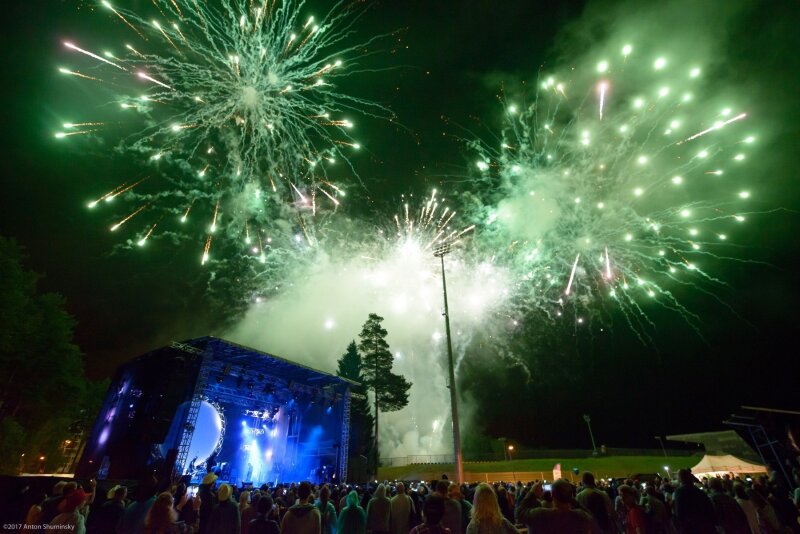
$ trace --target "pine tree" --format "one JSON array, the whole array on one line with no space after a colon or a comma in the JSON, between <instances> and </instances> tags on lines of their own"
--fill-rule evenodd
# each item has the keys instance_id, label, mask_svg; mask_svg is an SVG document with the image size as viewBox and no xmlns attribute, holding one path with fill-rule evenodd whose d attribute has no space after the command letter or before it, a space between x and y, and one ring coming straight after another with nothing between
<instances>
[{"instance_id":1,"label":"pine tree","mask_svg":"<svg viewBox=\"0 0 800 534\"><path fill-rule=\"evenodd\" d=\"M386 339L387 332L381 325L383 318L371 312L362 328L358 348L361 354L363 383L374 392L375 416L375 465L378 466L379 411L397 411L408 405L408 391L412 385L403 376L392 373L393 357Z\"/></svg>"},{"instance_id":2,"label":"pine tree","mask_svg":"<svg viewBox=\"0 0 800 534\"><path fill-rule=\"evenodd\" d=\"M371 449L373 445L373 418L370 412L369 401L367 397L367 387L364 383L364 379L361 371L362 367L362 360L354 340L348 346L346 352L338 361L337 375L354 381L360 384L351 388L350 421L350 438L348 452L349 457L363 455L368 458L372 457Z\"/></svg>"}]
</instances>

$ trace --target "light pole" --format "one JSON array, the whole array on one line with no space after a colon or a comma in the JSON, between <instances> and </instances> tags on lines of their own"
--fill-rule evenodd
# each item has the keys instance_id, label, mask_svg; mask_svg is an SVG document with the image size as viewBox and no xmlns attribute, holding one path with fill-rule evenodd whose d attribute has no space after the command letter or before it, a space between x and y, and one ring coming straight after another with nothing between
<instances>
[{"instance_id":1,"label":"light pole","mask_svg":"<svg viewBox=\"0 0 800 534\"><path fill-rule=\"evenodd\" d=\"M583 414L583 418L587 425L589 432L592 444L593 450L593 456L597 456L598 452L596 446L595 441L591 427L590 420L591 422L590 416L587 414Z\"/></svg>"},{"instance_id":2,"label":"light pole","mask_svg":"<svg viewBox=\"0 0 800 534\"><path fill-rule=\"evenodd\" d=\"M514 446L512 445L508 445L507 450L508 450L509 462L513 461L513 458L512 454L514 450ZM514 468L512 463L512 479L513 477L515 484L516 482L516 476Z\"/></svg>"},{"instance_id":3,"label":"light pole","mask_svg":"<svg viewBox=\"0 0 800 534\"><path fill-rule=\"evenodd\" d=\"M443 244L434 248L434 256L439 258L441 262L443 288L444 306L444 313L446 330L449 372L449 384L451 407L451 413L453 428L454 453L456 470L456 477L459 484L463 482L463 472L461 444L457 403L454 363L452 347L446 284L446 278L444 262L444 256L450 252L450 244Z\"/></svg>"},{"instance_id":4,"label":"light pole","mask_svg":"<svg viewBox=\"0 0 800 534\"><path fill-rule=\"evenodd\" d=\"M664 445L663 438L660 436L655 436L656 439L659 440L664 456L666 457L668 456Z\"/></svg>"}]
</instances>

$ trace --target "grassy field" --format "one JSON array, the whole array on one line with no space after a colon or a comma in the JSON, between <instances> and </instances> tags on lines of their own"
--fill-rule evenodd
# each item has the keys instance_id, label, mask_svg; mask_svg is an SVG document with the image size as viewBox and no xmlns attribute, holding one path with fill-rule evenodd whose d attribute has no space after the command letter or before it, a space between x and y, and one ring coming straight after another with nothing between
<instances>
[{"instance_id":1,"label":"grassy field","mask_svg":"<svg viewBox=\"0 0 800 534\"><path fill-rule=\"evenodd\" d=\"M597 477L622 477L638 473L663 473L666 465L672 473L683 467L691 467L701 460L701 456L686 457L642 456L608 456L604 457L571 458L567 459L537 459L491 462L469 462L464 464L464 473L537 473L536 478L552 479L552 470L555 464L561 463L563 476L568 477L573 468L578 468L580 472L591 471ZM399 467L383 467L379 469L379 479L393 480L398 479L409 480L439 478L443 472L451 475L454 471L453 464L417 464Z\"/></svg>"}]
</instances>

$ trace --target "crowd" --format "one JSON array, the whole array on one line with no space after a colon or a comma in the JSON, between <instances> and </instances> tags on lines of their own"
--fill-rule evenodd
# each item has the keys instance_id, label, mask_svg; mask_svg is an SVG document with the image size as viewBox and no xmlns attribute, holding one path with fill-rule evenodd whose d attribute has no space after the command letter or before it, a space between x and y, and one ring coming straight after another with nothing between
<instances>
[{"instance_id":1,"label":"crowd","mask_svg":"<svg viewBox=\"0 0 800 534\"><path fill-rule=\"evenodd\" d=\"M32 529L62 529L81 534L451 534L577 533L606 534L761 534L800 533L798 508L800 504L800 478L795 471L795 490L789 489L774 474L753 479L728 476L699 480L688 470L680 470L675 479L655 477L648 480L598 480L587 471L578 486L563 478L549 484L537 480L527 484L453 484L446 479L414 483L388 482L359 485L313 485L307 482L239 489L218 481L215 473L208 473L198 487L161 484L151 476L139 482L130 496L125 486L115 486L99 496L94 481L85 488L73 481L56 483L51 496L40 495L24 511L24 525Z\"/></svg>"}]
</instances>

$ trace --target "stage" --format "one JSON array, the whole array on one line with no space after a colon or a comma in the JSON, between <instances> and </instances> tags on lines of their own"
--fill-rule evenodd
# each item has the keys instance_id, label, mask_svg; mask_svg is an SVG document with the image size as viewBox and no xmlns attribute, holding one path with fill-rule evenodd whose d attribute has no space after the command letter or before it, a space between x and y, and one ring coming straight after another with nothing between
<instances>
[{"instance_id":1,"label":"stage","mask_svg":"<svg viewBox=\"0 0 800 534\"><path fill-rule=\"evenodd\" d=\"M149 471L158 471L163 475L199 482L208 470L213 470L222 481L241 486L310 480L316 483L346 481L350 394L351 382L278 357L216 338L204 337L160 348L134 359L119 369L110 387L77 469L78 476L117 479L134 479Z\"/></svg>"}]
</instances>

